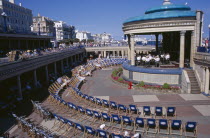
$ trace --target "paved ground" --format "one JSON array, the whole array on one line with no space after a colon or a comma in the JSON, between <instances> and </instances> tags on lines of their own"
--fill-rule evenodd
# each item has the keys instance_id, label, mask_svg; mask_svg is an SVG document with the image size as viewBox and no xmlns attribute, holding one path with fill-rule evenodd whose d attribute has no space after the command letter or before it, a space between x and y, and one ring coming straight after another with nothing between
<instances>
[{"instance_id":1,"label":"paved ground","mask_svg":"<svg viewBox=\"0 0 210 138\"><path fill-rule=\"evenodd\" d=\"M119 103L125 104L129 104L134 103L141 107L142 106L146 105L153 106L173 106L177 107L177 119L181 119L184 121L196 121L199 123L198 130L199 135L197 136L200 138L209 138L210 136L210 98L203 96L205 95L199 94L195 95L189 94L160 94L149 92L151 93L143 93L139 91L135 90L128 90L128 89L112 82L110 78L110 77L112 70L110 67L110 69L100 70L95 71L93 75L93 77L87 77L87 81L82 87L82 92L87 94L112 101L115 101Z\"/></svg>"}]
</instances>

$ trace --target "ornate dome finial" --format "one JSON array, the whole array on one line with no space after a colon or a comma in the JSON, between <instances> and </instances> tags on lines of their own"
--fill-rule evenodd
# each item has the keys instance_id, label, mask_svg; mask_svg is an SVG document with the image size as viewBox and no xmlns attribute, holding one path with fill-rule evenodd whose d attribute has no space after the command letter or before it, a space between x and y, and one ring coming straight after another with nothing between
<instances>
[{"instance_id":1,"label":"ornate dome finial","mask_svg":"<svg viewBox=\"0 0 210 138\"><path fill-rule=\"evenodd\" d=\"M173 4L169 1L171 0L164 0L163 5L166 5Z\"/></svg>"}]
</instances>

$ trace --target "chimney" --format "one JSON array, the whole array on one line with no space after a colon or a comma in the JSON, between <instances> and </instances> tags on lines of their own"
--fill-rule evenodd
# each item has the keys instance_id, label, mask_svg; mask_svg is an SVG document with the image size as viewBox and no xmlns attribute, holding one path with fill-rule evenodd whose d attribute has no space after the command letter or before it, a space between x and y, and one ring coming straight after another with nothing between
<instances>
[{"instance_id":1,"label":"chimney","mask_svg":"<svg viewBox=\"0 0 210 138\"><path fill-rule=\"evenodd\" d=\"M15 4L15 0L9 0L9 2Z\"/></svg>"},{"instance_id":2,"label":"chimney","mask_svg":"<svg viewBox=\"0 0 210 138\"><path fill-rule=\"evenodd\" d=\"M22 6L22 3L19 3L19 6Z\"/></svg>"}]
</instances>

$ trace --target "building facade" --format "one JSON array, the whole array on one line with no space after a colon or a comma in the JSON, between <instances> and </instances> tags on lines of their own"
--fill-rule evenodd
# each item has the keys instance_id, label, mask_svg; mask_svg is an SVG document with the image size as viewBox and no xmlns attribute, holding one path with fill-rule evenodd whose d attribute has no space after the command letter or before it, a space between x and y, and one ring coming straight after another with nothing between
<instances>
[{"instance_id":1,"label":"building facade","mask_svg":"<svg viewBox=\"0 0 210 138\"><path fill-rule=\"evenodd\" d=\"M93 35L93 38L95 42L100 43L109 43L113 41L113 39L111 35L112 34L105 33L105 32L102 34L97 34Z\"/></svg>"},{"instance_id":2,"label":"building facade","mask_svg":"<svg viewBox=\"0 0 210 138\"><path fill-rule=\"evenodd\" d=\"M77 37L80 41L84 40L93 39L93 37L92 37L90 32L82 31L78 31L77 29L76 34L76 39Z\"/></svg>"},{"instance_id":3,"label":"building facade","mask_svg":"<svg viewBox=\"0 0 210 138\"><path fill-rule=\"evenodd\" d=\"M75 27L70 25L67 25L65 22L61 21L55 21L54 24L55 29L56 33L56 40L59 41L66 39L71 39L75 38Z\"/></svg>"},{"instance_id":4,"label":"building facade","mask_svg":"<svg viewBox=\"0 0 210 138\"><path fill-rule=\"evenodd\" d=\"M31 27L31 31L37 34L38 35L48 36L55 37L56 33L55 32L54 21L51 19L47 17L42 16L41 17L39 13L38 16L33 17L33 26Z\"/></svg>"},{"instance_id":5,"label":"building facade","mask_svg":"<svg viewBox=\"0 0 210 138\"><path fill-rule=\"evenodd\" d=\"M17 33L27 34L31 33L31 29L30 27L32 24L32 10L22 7L22 6L21 2L19 5L15 4L15 0L0 0L0 14L1 12L0 21L0 32Z\"/></svg>"}]
</instances>

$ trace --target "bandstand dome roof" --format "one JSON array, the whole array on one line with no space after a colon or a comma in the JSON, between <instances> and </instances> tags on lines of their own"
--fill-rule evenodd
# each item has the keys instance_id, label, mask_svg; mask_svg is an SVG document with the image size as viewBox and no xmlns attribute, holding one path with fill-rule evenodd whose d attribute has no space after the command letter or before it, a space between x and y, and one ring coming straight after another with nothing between
<instances>
[{"instance_id":1,"label":"bandstand dome roof","mask_svg":"<svg viewBox=\"0 0 210 138\"><path fill-rule=\"evenodd\" d=\"M167 1L169 0L164 0L168 2L164 2L162 6L151 8L147 10L143 16L140 16L132 17L128 19L124 22L124 24L139 21L151 20L160 19L172 18L189 17L196 17L196 13L195 11L191 11L191 8L189 6L185 5L176 5L169 2Z\"/></svg>"}]
</instances>

